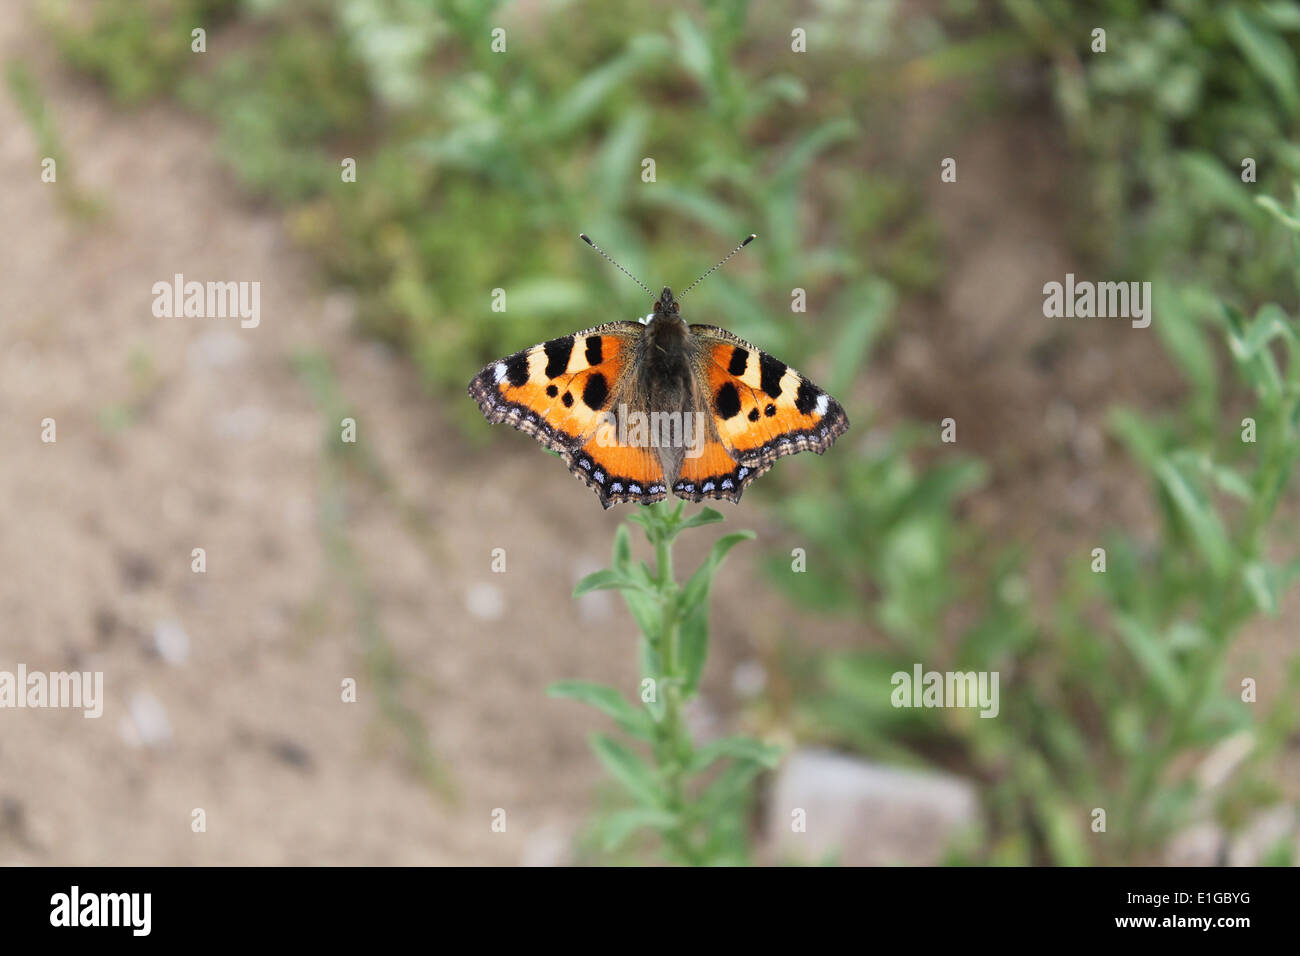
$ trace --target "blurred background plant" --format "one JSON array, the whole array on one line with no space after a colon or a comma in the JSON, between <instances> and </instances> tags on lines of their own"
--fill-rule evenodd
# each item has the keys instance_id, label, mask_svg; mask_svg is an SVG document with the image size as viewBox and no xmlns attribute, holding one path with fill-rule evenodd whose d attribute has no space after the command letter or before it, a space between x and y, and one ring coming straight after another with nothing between
<instances>
[{"instance_id":1,"label":"blurred background plant","mask_svg":"<svg viewBox=\"0 0 1300 956\"><path fill-rule=\"evenodd\" d=\"M876 261L904 288L922 287L934 279L928 223L909 214L908 191L896 182L860 179L853 154L865 90L849 87L810 101L807 82L788 70L756 77L736 54L743 40L751 60L773 52L752 49L753 17L735 0L705 4L700 18L675 13L665 29L658 11L593 3L564 3L564 15L520 24L506 42L528 56L499 56L489 46L499 4L378 0L259 0L247 3L190 0L146 5L108 0L87 28L64 7L52 6L49 20L70 61L100 78L127 104L170 91L216 120L228 159L250 188L284 202L293 234L324 261L332 278L355 289L367 328L409 350L437 391L462 392L465 372L506 348L644 310L643 294L582 249L575 236L584 230L648 283L684 285L751 230L763 236L746 264L715 277L697 293L699 313L799 362L811 352L796 324L770 317L789 310L788 295L771 291L798 287L819 304L816 321L838 357L830 387L851 382L888 308L893 288L862 265ZM217 26L239 17L206 59L188 53L191 24ZM807 205L838 209L832 225L812 227ZM652 190L639 177L644 156L655 159L658 180ZM356 183L341 184L340 163L347 156L359 162ZM492 311L492 289L507 290L507 310Z\"/></svg>"},{"instance_id":2,"label":"blurred background plant","mask_svg":"<svg viewBox=\"0 0 1300 956\"><path fill-rule=\"evenodd\" d=\"M1161 524L1154 541L1115 528L1101 548L1081 551L1047 614L1036 611L1018 567L1028 555L994 554L989 579L980 578L982 614L950 643L939 642L943 613L956 595L940 584L961 571L948 552L931 545L924 559L897 563L918 573L890 587L889 565L864 567L861 586L881 588L884 598L867 598L860 610L891 638L888 649L829 654L788 665L806 681L797 719L805 735L896 761L933 763L986 782L993 841L976 858L1004 863L1084 864L1148 859L1179 831L1209 815L1232 834L1258 810L1285 798L1271 777L1297 729L1300 668L1292 661L1281 693L1255 718L1250 688L1229 678L1226 655L1253 616L1278 614L1283 596L1300 572L1294 516L1281 506L1300 454L1300 342L1295 321L1273 303L1248 318L1226 306L1219 324L1243 387L1255 398L1239 424L1224 423L1213 441L1200 441L1185 416L1156 422L1125 408L1113 411L1112 427L1151 486ZM918 661L937 671L996 671L1015 684L997 720L979 720L971 711L894 709L880 688ZM894 540L897 523L922 521L898 500L938 502L928 541L948 542L952 532L942 507L974 473L957 465L930 469L925 476L879 473L867 486L852 526ZM1200 773L1189 773L1188 758L1225 746L1247 758L1237 772L1220 780L1207 757ZM832 521L806 517L799 526L815 530L850 568L843 529ZM1107 810L1107 840L1086 840L1083 822L1094 807ZM844 594L813 582L805 601L842 600ZM1290 836L1270 849L1269 862L1291 864ZM815 501L801 495L786 503L795 520Z\"/></svg>"},{"instance_id":3,"label":"blurred background plant","mask_svg":"<svg viewBox=\"0 0 1300 956\"><path fill-rule=\"evenodd\" d=\"M1300 6L1290 2L1106 2L1083 6L1062 1L1002 0L1002 10L1048 62L1053 98L1063 119L1084 188L1074 193L1073 229L1076 244L1114 277L1159 276L1167 281L1161 307L1175 318L1155 326L1170 352L1196 384L1194 411L1201 425L1212 428L1217 395L1210 341L1219 313L1216 294L1258 302L1274 299L1291 308L1297 303L1289 238L1283 225L1253 201L1252 193L1284 196L1300 173L1300 68ZM1104 28L1105 54L1092 55L1093 30Z\"/></svg>"},{"instance_id":4,"label":"blurred background plant","mask_svg":"<svg viewBox=\"0 0 1300 956\"><path fill-rule=\"evenodd\" d=\"M926 299L948 278L937 228L909 160L897 149L913 97L952 83L963 89L954 123L975 124L1013 99L1015 76L1041 77L1050 98L1040 125L1068 140L1069 232L1081 260L1108 278L1154 281L1159 339L1187 382L1181 406L1162 415L1118 409L1111 429L1150 484L1159 526L1149 537L1114 532L1105 575L1092 573L1087 549L1051 594L1034 594L1025 572L1034 544L991 542L962 506L990 477L987 463L940 449L936 427L854 412L855 431L814 468L780 468L751 494L819 558L817 574L789 574L788 558L770 557L770 579L801 608L860 626L867 650L783 653L793 691L787 718L800 740L830 742L880 759L945 766L981 782L988 835L953 860L1074 863L1149 860L1180 826L1206 810L1192 767L1216 743L1250 734L1248 769L1215 795L1214 813L1230 826L1283 797L1269 776L1299 717L1285 701L1254 717L1231 696L1224 659L1252 615L1276 612L1297 568L1295 554L1280 554L1297 435L1295 213L1252 201L1252 194L1285 196L1300 169L1296 132L1300 14L1288 3L1003 2L992 10L958 0L904 15L897 3L818 0L796 18L829 56L796 57L788 12L739 0L710 0L688 11L577 0L547 7L462 0L102 0L85 20L74 3L47 3L47 21L65 56L128 106L168 94L214 121L227 160L250 190L281 205L291 232L356 299L363 327L407 352L471 441L486 435L463 384L488 359L563 332L646 311L639 292L575 241L585 230L649 285L686 283L751 230L762 238L696 294L692 315L761 343L861 409L865 368L888 342L899 305ZM888 704L889 675L918 661L931 669L1000 670L1006 693L1000 720L980 720L968 711L896 710ZM1110 807L1111 839L1087 840L1091 808ZM1256 443L1244 444L1234 422L1249 414L1259 423ZM208 29L208 54L189 54L191 29ZM492 52L492 29L502 24L509 56ZM340 162L356 159L356 183L342 183ZM642 159L655 159L656 182L641 181ZM1095 28L1106 29L1106 53L1092 54ZM1254 159L1258 182L1242 183L1245 159ZM808 313L792 312L794 289L806 294ZM491 309L496 288L509 296L506 312Z\"/></svg>"}]
</instances>

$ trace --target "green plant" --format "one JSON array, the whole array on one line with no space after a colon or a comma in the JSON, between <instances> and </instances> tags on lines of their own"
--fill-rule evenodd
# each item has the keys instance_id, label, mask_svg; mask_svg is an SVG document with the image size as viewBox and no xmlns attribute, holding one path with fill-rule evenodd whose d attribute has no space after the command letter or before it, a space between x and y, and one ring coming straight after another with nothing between
<instances>
[{"instance_id":1,"label":"green plant","mask_svg":"<svg viewBox=\"0 0 1300 956\"><path fill-rule=\"evenodd\" d=\"M920 618L879 614L875 622L890 641L887 648L829 655L807 664L799 714L802 731L896 760L936 763L983 780L993 835L981 857L1001 862L1149 862L1174 833L1195 820L1214 816L1228 831L1246 821L1251 810L1283 799L1268 770L1300 724L1293 698L1300 688L1300 661L1293 660L1270 701L1243 700L1241 663L1238 648L1244 628L1256 615L1278 615L1285 592L1300 576L1293 509L1287 496L1300 455L1300 330L1278 305L1264 305L1250 318L1226 305L1217 324L1243 389L1241 412L1209 435L1187 414L1152 420L1126 409L1113 412L1112 428L1152 487L1156 528L1151 535L1115 531L1104 537L1104 554L1083 552L1051 601L1034 602L1019 567L1030 555L1002 554L980 591L962 594L925 586ZM1002 711L996 720L971 719L967 712L897 709L889 705L890 675L917 662L928 670L997 671L1003 675ZM1242 768L1210 793L1193 773L1202 755L1231 736L1249 742ZM931 529L929 553L939 558L921 576L945 577L962 563ZM937 636L954 609L973 601L982 610L947 641ZM805 519L799 525L816 544L841 549L839 528ZM925 486L883 474L877 477L883 514L901 490ZM938 506L951 499L956 466L948 465L930 481ZM1291 212L1267 200L1262 204L1300 239L1300 191ZM882 559L868 558L864 580L882 583L887 607L891 585ZM1106 833L1088 831L1093 808L1107 810ZM890 548L891 525L875 520L882 552Z\"/></svg>"},{"instance_id":2,"label":"green plant","mask_svg":"<svg viewBox=\"0 0 1300 956\"><path fill-rule=\"evenodd\" d=\"M790 33L781 18L741 0L716 0L665 22L648 7L578 0L566 17L523 21L512 7L447 0L157 0L147 6L108 0L88 22L52 13L52 30L66 57L132 102L169 89L216 124L222 151L248 187L284 206L292 234L319 257L333 279L354 289L364 327L406 349L436 391L460 393L466 369L479 367L508 343L527 344L587 324L645 312L641 296L585 259L573 236L584 229L653 282L688 282L719 248L752 230L763 235L752 267L781 298L764 302L739 271L703 286L692 308L697 320L726 326L801 366L809 356L806 321L843 346L836 377L851 382L865 336L878 334L893 299L893 283L921 289L937 275L934 225L916 212L915 190L893 176L860 176L861 117L871 113L864 88L829 85L811 59L782 54L784 66L769 71L770 39ZM811 316L776 322L795 286L806 291ZM202 22L210 30L208 54L191 55L187 24ZM493 53L489 34L495 25L508 29L508 53ZM641 182L641 161L648 156L658 161L659 182ZM356 159L356 182L340 181L341 157ZM509 294L505 312L490 308L496 287ZM457 401L448 407L469 422L474 409ZM238 22L238 42L226 42L223 26ZM803 71L825 86L814 97ZM838 222L835 231L795 225Z\"/></svg>"},{"instance_id":3,"label":"green plant","mask_svg":"<svg viewBox=\"0 0 1300 956\"><path fill-rule=\"evenodd\" d=\"M21 60L12 60L6 66L6 80L9 91L31 128L36 141L37 155L42 164L42 177L48 172L62 178L62 187L54 192L58 200L73 217L86 221L98 219L104 214L106 206L101 197L92 194L81 187L75 175L75 171L49 112L45 98L34 76ZM51 160L54 165L46 171L43 164Z\"/></svg>"},{"instance_id":4,"label":"green plant","mask_svg":"<svg viewBox=\"0 0 1300 956\"><path fill-rule=\"evenodd\" d=\"M575 598L594 590L619 589L639 630L638 647L642 673L641 706L632 705L617 688L581 681L565 681L551 685L550 696L580 700L611 717L629 740L647 745L652 760L648 763L629 743L604 733L592 736L591 747L612 777L624 787L637 805L608 814L598 826L604 851L615 851L637 830L648 828L659 835L665 860L693 865L744 863L748 857L744 811L749 783L763 768L774 765L780 750L749 737L731 736L696 746L685 721L684 707L697 694L709 647L709 597L713 579L726 554L739 542L755 537L751 531L734 532L718 539L703 564L682 584L674 577L672 543L680 532L724 520L718 512L708 507L689 517L683 517L684 504L659 504L635 511L628 520L641 526L655 554L654 567L632 559L627 525L620 525L615 536L611 567L588 576L575 588ZM720 773L713 773L721 760L730 761Z\"/></svg>"},{"instance_id":5,"label":"green plant","mask_svg":"<svg viewBox=\"0 0 1300 956\"><path fill-rule=\"evenodd\" d=\"M40 9L65 58L73 65L102 79L119 102L135 103L168 89L191 54L192 29L201 27L210 33L234 15L241 0L166 0L141 4L135 0L108 0L95 4L87 22L84 9L63 0L48 0Z\"/></svg>"}]
</instances>

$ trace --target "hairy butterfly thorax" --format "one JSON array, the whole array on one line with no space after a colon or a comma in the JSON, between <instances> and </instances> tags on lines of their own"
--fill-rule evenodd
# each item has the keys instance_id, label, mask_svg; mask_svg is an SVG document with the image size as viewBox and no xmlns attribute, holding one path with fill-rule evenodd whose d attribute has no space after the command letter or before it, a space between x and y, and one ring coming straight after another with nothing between
<instances>
[{"instance_id":1,"label":"hairy butterfly thorax","mask_svg":"<svg viewBox=\"0 0 1300 956\"><path fill-rule=\"evenodd\" d=\"M687 324L680 314L679 300L756 237L752 235L677 297L667 286L640 322L612 322L536 345L488 365L469 384L469 390L490 422L509 422L562 456L577 477L596 491L605 508L616 502L654 503L671 493L694 502L709 497L739 501L745 486L781 457L808 449L822 454L849 425L841 405L791 367L719 327ZM648 289L584 236L584 240L649 293Z\"/></svg>"},{"instance_id":2,"label":"hairy butterfly thorax","mask_svg":"<svg viewBox=\"0 0 1300 956\"><path fill-rule=\"evenodd\" d=\"M691 334L670 288L665 286L649 317L638 347L639 360L636 364L636 391L629 401L620 405L616 412L620 435L632 434L631 424L637 415L648 414L650 424L669 422L669 440L654 442L659 435L646 434L657 453L666 485L671 487L679 477L686 454L703 446L704 440L714 434L696 387ZM681 422L682 441L672 441L671 427Z\"/></svg>"},{"instance_id":3,"label":"hairy butterfly thorax","mask_svg":"<svg viewBox=\"0 0 1300 956\"><path fill-rule=\"evenodd\" d=\"M678 399L690 393L692 381L690 344L691 336L688 326L682 318L670 288L665 287L648 320L640 348L642 360L638 367L639 378L650 399L660 406L657 410L665 411L676 410L679 406Z\"/></svg>"}]
</instances>

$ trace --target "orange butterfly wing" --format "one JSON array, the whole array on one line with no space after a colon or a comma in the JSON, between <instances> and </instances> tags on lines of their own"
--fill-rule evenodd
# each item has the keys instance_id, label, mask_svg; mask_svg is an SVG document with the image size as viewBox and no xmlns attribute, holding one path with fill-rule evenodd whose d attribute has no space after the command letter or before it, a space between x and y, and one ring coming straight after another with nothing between
<instances>
[{"instance_id":1,"label":"orange butterfly wing","mask_svg":"<svg viewBox=\"0 0 1300 956\"><path fill-rule=\"evenodd\" d=\"M574 473L597 492L604 507L609 508L614 502L630 502L649 504L665 499L667 492L661 460L656 450L651 446L620 443L616 424L605 420L582 447L572 455L570 466Z\"/></svg>"},{"instance_id":2,"label":"orange butterfly wing","mask_svg":"<svg viewBox=\"0 0 1300 956\"><path fill-rule=\"evenodd\" d=\"M727 331L713 326L691 325L691 334L701 342L700 380L709 401L717 441L706 444L703 455L686 461L674 491L679 496L698 501L707 496L738 501L745 487L781 457L803 451L825 452L848 427L848 418L839 402L789 366Z\"/></svg>"},{"instance_id":3,"label":"orange butterfly wing","mask_svg":"<svg viewBox=\"0 0 1300 956\"><path fill-rule=\"evenodd\" d=\"M753 478L769 469L770 465L745 466L736 461L721 442L714 437L703 444L699 454L692 457L692 451L688 450L673 490L678 497L697 502L709 497L739 501L744 488Z\"/></svg>"},{"instance_id":4,"label":"orange butterfly wing","mask_svg":"<svg viewBox=\"0 0 1300 956\"><path fill-rule=\"evenodd\" d=\"M489 364L471 381L468 390L490 423L505 422L537 439L545 447L560 454L575 475L596 491L604 507L623 500L648 504L666 497L662 468L652 449L619 444L617 431L607 419L626 383L636 344L645 327L637 322L613 322L542 343Z\"/></svg>"}]
</instances>

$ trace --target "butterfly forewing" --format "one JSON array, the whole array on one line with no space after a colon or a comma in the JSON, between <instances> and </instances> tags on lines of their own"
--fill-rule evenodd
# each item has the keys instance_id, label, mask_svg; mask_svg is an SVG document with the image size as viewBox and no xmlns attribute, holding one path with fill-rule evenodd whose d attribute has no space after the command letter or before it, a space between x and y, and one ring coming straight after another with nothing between
<instances>
[{"instance_id":1,"label":"butterfly forewing","mask_svg":"<svg viewBox=\"0 0 1300 956\"><path fill-rule=\"evenodd\" d=\"M693 325L691 329L693 339L700 344L700 382L708 395L719 440L738 463L765 471L777 458L803 451L824 452L848 427L848 419L841 404L791 367L735 335L714 326ZM752 471L745 480L754 478Z\"/></svg>"},{"instance_id":2,"label":"butterfly forewing","mask_svg":"<svg viewBox=\"0 0 1300 956\"><path fill-rule=\"evenodd\" d=\"M613 322L542 343L489 364L470 383L469 392L491 423L507 422L531 435L547 447L563 454L577 448L596 430L602 410L608 409L628 362L630 350L643 327L637 322Z\"/></svg>"},{"instance_id":3,"label":"butterfly forewing","mask_svg":"<svg viewBox=\"0 0 1300 956\"><path fill-rule=\"evenodd\" d=\"M533 436L546 447L559 453L579 479L595 490L606 508L616 502L652 503L666 496L663 474L655 449L620 444L618 432L608 418L625 394L638 340L645 328L639 322L614 322L545 342L487 365L471 383L468 390L490 422L506 422Z\"/></svg>"}]
</instances>

